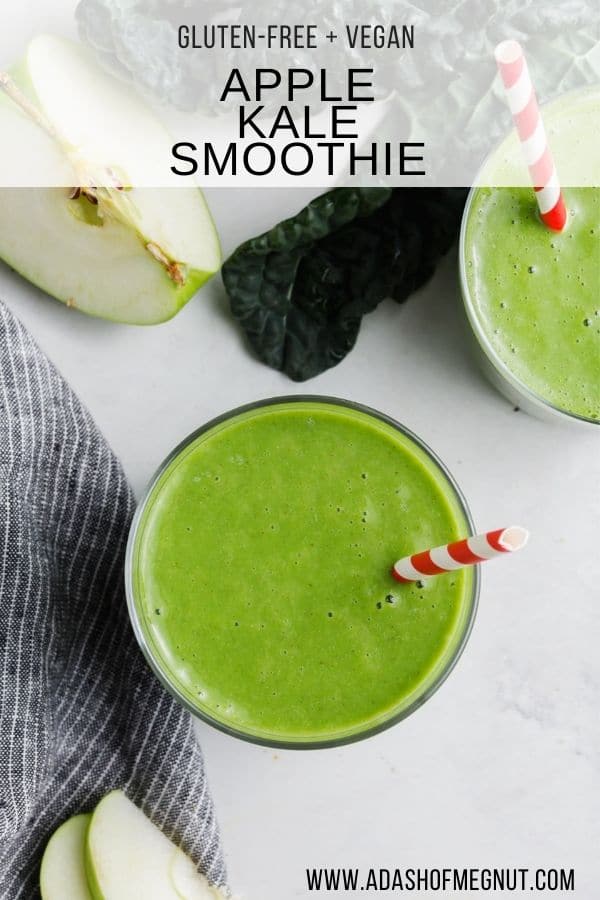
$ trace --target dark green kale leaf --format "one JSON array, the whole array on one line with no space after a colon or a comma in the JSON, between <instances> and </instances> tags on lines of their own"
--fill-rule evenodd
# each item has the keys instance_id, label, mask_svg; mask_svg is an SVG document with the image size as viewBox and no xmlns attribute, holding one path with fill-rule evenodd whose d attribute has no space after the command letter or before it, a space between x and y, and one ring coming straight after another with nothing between
<instances>
[{"instance_id":1,"label":"dark green kale leaf","mask_svg":"<svg viewBox=\"0 0 600 900\"><path fill-rule=\"evenodd\" d=\"M458 231L467 190L446 188L338 188L315 199L297 215L281 223L268 232L241 245L223 265L223 278L233 312L261 361L298 381L306 380L339 363L354 346L363 315L371 311L386 297L402 302L430 278L439 259L451 248Z\"/></svg>"}]
</instances>

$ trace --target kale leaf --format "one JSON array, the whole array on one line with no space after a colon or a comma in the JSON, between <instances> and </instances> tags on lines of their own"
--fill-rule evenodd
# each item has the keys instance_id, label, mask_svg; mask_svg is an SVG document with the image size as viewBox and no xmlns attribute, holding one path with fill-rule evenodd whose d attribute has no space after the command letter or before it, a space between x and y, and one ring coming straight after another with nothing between
<instances>
[{"instance_id":1,"label":"kale leaf","mask_svg":"<svg viewBox=\"0 0 600 900\"><path fill-rule=\"evenodd\" d=\"M259 358L269 366L282 371L295 381L304 381L339 363L354 346L363 315L373 310L386 297L402 302L430 278L439 259L451 248L458 231L467 190L459 188L337 188L318 197L295 216L241 245L223 265L223 278L234 316L240 323Z\"/></svg>"}]
</instances>

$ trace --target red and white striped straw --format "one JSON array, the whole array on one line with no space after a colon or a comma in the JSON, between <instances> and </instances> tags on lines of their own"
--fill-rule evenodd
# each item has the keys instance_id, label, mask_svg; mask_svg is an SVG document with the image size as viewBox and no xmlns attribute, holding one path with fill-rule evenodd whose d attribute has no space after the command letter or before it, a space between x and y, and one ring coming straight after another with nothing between
<instances>
[{"instance_id":1,"label":"red and white striped straw","mask_svg":"<svg viewBox=\"0 0 600 900\"><path fill-rule=\"evenodd\" d=\"M557 174L547 139L534 88L529 73L522 47L516 40L508 40L498 44L495 50L495 58L505 89L508 103L517 131L532 181L542 221L550 228L556 231L562 231L567 221L567 213Z\"/></svg>"},{"instance_id":2,"label":"red and white striped straw","mask_svg":"<svg viewBox=\"0 0 600 900\"><path fill-rule=\"evenodd\" d=\"M529 532L518 526L511 526L471 537L417 553L401 559L393 565L392 574L396 580L403 583L416 581L426 577L445 573L489 560L520 549L528 542Z\"/></svg>"}]
</instances>

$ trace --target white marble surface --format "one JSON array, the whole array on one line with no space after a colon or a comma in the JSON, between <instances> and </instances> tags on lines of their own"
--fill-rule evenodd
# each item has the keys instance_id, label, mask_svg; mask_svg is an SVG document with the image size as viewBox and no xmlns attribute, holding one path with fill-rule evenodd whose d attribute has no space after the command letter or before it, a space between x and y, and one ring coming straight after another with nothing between
<instances>
[{"instance_id":1,"label":"white marble surface","mask_svg":"<svg viewBox=\"0 0 600 900\"><path fill-rule=\"evenodd\" d=\"M146 330L94 321L53 302L0 265L0 295L28 326L83 399L121 458L138 493L168 450L191 429L221 411L256 398L305 390L352 398L387 411L417 432L438 452L459 480L481 529L516 522L531 528L531 544L521 555L485 568L480 610L471 640L459 665L443 688L415 716L379 737L339 750L294 753L255 748L200 725L198 730L205 752L228 858L232 884L245 900L291 900L308 897L303 874L306 866L575 866L577 899L590 900L598 896L600 655L598 651L600 604L598 552L600 464L598 435L570 431L517 413L482 381L468 355L456 293L455 258L449 258L426 290L402 307L388 302L366 319L356 349L340 366L304 386L295 385L252 359L229 315L218 278L170 324ZM303 203L302 193L213 191L209 195L227 250Z\"/></svg>"}]
</instances>

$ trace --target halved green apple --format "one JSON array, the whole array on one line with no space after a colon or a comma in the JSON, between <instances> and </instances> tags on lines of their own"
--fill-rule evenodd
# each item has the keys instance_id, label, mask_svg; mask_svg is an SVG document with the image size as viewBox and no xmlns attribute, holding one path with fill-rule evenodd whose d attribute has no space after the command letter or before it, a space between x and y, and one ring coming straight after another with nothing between
<instances>
[{"instance_id":1,"label":"halved green apple","mask_svg":"<svg viewBox=\"0 0 600 900\"><path fill-rule=\"evenodd\" d=\"M89 890L84 863L84 851L86 834L91 817L88 813L71 817L55 831L48 843L42 859L40 877L40 888L42 900L94 900Z\"/></svg>"},{"instance_id":2,"label":"halved green apple","mask_svg":"<svg viewBox=\"0 0 600 900\"><path fill-rule=\"evenodd\" d=\"M222 900L222 895L199 874L191 862L122 792L117 790L110 793L101 800L93 813L87 834L85 853L86 872L93 900Z\"/></svg>"},{"instance_id":3,"label":"halved green apple","mask_svg":"<svg viewBox=\"0 0 600 900\"><path fill-rule=\"evenodd\" d=\"M126 323L151 324L169 320L220 266L220 247L212 219L199 188L184 186L154 187L152 165L158 159L168 160L170 141L166 132L135 95L103 71L76 44L51 36L40 36L31 41L24 60L13 76L0 78L0 130L5 148L0 151L0 162L23 156L41 173L40 183L61 186L7 187L0 191L0 256L25 277L61 301L90 314Z\"/></svg>"}]
</instances>

